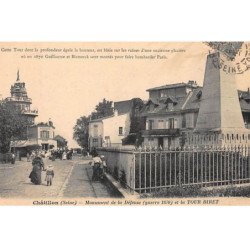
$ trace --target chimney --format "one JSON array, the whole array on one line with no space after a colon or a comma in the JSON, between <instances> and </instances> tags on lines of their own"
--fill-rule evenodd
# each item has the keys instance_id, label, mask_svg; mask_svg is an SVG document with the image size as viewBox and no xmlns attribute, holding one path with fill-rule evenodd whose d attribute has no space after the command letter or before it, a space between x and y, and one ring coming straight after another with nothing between
<instances>
[{"instance_id":1,"label":"chimney","mask_svg":"<svg viewBox=\"0 0 250 250\"><path fill-rule=\"evenodd\" d=\"M118 116L118 110L116 108L114 111L114 116Z\"/></svg>"}]
</instances>

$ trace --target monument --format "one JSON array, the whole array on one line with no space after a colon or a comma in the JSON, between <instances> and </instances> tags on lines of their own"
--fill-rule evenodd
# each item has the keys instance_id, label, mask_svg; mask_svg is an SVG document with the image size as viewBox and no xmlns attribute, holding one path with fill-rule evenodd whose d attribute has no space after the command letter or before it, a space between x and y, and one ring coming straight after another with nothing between
<instances>
[{"instance_id":1,"label":"monument","mask_svg":"<svg viewBox=\"0 0 250 250\"><path fill-rule=\"evenodd\" d=\"M233 72L229 73L228 69L234 70L233 60L228 60L221 52L215 52L207 56L204 80L200 106L196 124L193 134L189 134L188 139L189 144L225 146L228 145L248 145L249 130L245 128L238 97L235 79L235 75Z\"/></svg>"}]
</instances>

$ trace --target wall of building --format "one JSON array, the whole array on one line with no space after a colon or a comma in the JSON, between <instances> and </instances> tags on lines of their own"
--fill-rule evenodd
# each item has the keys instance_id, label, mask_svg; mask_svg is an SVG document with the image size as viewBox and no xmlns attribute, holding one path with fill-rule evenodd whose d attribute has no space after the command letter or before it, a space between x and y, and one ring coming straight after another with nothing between
<instances>
[{"instance_id":1,"label":"wall of building","mask_svg":"<svg viewBox=\"0 0 250 250\"><path fill-rule=\"evenodd\" d=\"M180 146L180 141L179 137L163 137L163 144L162 148L175 148ZM145 137L144 139L143 146L150 147L154 147L158 148L159 146L159 138L161 137Z\"/></svg>"},{"instance_id":2,"label":"wall of building","mask_svg":"<svg viewBox=\"0 0 250 250\"><path fill-rule=\"evenodd\" d=\"M180 115L167 115L169 116L164 115L162 116L147 117L146 122L146 130L149 130L150 125L150 121L153 121L153 128L151 129L169 129L171 125L169 119L173 118L174 120L174 128L181 128L182 126L182 116Z\"/></svg>"},{"instance_id":3,"label":"wall of building","mask_svg":"<svg viewBox=\"0 0 250 250\"><path fill-rule=\"evenodd\" d=\"M95 121L89 123L89 136L92 137L97 137L101 136L102 138L103 134L103 125L102 121L98 121L94 122Z\"/></svg>"},{"instance_id":4,"label":"wall of building","mask_svg":"<svg viewBox=\"0 0 250 250\"><path fill-rule=\"evenodd\" d=\"M34 127L29 127L28 130L28 138L31 139L37 139L38 137L38 130L36 126L32 126Z\"/></svg>"},{"instance_id":5,"label":"wall of building","mask_svg":"<svg viewBox=\"0 0 250 250\"><path fill-rule=\"evenodd\" d=\"M108 140L108 136L110 139L110 143L114 145L115 144L122 144L122 139L126 137L129 133L130 127L130 115L128 114L123 114L125 115L114 116L110 118L106 119L103 120L103 138L106 142ZM119 128L122 128L122 134L119 134Z\"/></svg>"},{"instance_id":6,"label":"wall of building","mask_svg":"<svg viewBox=\"0 0 250 250\"><path fill-rule=\"evenodd\" d=\"M57 144L56 140L54 140L55 135L54 128L51 126L41 126L37 125L38 140L38 144L42 146L45 144L48 144L50 148L50 146L54 146L54 148L57 148Z\"/></svg>"},{"instance_id":7,"label":"wall of building","mask_svg":"<svg viewBox=\"0 0 250 250\"><path fill-rule=\"evenodd\" d=\"M102 146L103 136L103 125L102 121L97 121L95 122L93 121L89 123L89 148L97 147L101 147Z\"/></svg>"}]
</instances>

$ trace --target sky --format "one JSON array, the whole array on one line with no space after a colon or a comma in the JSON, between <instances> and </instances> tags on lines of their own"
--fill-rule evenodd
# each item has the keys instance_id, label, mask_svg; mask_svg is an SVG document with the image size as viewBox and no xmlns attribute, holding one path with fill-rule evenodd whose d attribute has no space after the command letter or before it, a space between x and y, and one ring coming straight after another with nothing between
<instances>
[{"instance_id":1,"label":"sky","mask_svg":"<svg viewBox=\"0 0 250 250\"><path fill-rule=\"evenodd\" d=\"M29 96L33 102L32 107L39 109L39 115L36 119L36 122L52 120L56 128L56 134L59 134L67 139L71 148L77 145L73 138L73 127L79 117L90 114L94 110L96 105L104 98L113 101L119 101L126 100L137 97L147 100L148 94L147 89L167 84L182 82L193 80L197 81L198 85L202 86L204 76L206 57L210 49L205 43L186 43L182 42L170 43L138 43L100 43L63 43L0 43L0 96L3 98L10 96L10 88L16 79L17 70L20 70L20 80L26 83L26 88ZM80 51L92 49L104 51L105 47L107 50L122 49L126 49L127 53L115 52L101 52L97 55L102 55L113 56L113 59L90 59L92 52L79 52ZM250 71L247 71L242 74L236 76L236 84L239 89L246 90L250 85ZM142 56L148 56L158 54L166 57L162 59L114 59L115 56L123 55ZM40 56L51 55L60 55L71 56L72 54L84 56L88 55L89 59L41 58L42 59L35 58L36 55ZM137 49L141 50L160 49L169 50L169 52L158 53L146 52L132 52ZM39 53L40 49L67 49L69 52L50 52L46 51ZM25 52L25 48L33 49L33 52ZM19 50L15 52L13 48L18 48ZM39 52L34 52L35 48ZM79 51L74 52L75 48ZM27 58L28 55L33 58Z\"/></svg>"}]
</instances>

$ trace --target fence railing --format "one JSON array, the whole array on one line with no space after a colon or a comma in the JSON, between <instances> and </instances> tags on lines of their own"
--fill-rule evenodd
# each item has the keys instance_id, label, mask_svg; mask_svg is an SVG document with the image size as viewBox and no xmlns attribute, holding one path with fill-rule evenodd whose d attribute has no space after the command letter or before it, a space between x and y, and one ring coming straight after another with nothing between
<instances>
[{"instance_id":1,"label":"fence railing","mask_svg":"<svg viewBox=\"0 0 250 250\"><path fill-rule=\"evenodd\" d=\"M205 147L201 148L195 147L188 147L181 150L177 149L164 150L156 149L142 149L131 151L126 150L100 149L100 153L105 155L108 167L111 173L116 174L118 179L122 176L122 180L130 189L139 193L148 193L175 186L189 186L193 185L204 186L216 186L238 184L250 182L250 166L249 147L245 146L235 147L225 147L221 148L215 147Z\"/></svg>"}]
</instances>

